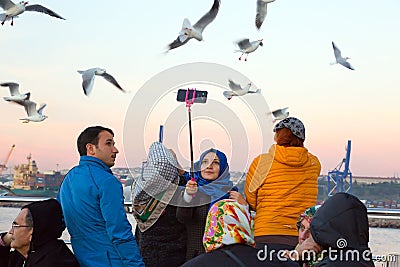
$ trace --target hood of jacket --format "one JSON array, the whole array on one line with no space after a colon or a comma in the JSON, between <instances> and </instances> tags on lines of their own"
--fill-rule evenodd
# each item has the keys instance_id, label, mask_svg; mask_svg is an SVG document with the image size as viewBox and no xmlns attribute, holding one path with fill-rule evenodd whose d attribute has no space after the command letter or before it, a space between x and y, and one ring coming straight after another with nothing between
<instances>
[{"instance_id":1,"label":"hood of jacket","mask_svg":"<svg viewBox=\"0 0 400 267\"><path fill-rule=\"evenodd\" d=\"M299 167L305 165L309 159L308 153L309 154L307 149L303 147L286 147L277 145L273 145L271 148L270 153L274 151L275 149L274 159L279 162L286 165L294 167Z\"/></svg>"},{"instance_id":2,"label":"hood of jacket","mask_svg":"<svg viewBox=\"0 0 400 267\"><path fill-rule=\"evenodd\" d=\"M316 212L310 226L310 231L314 240L325 249L331 248L334 249L341 249L345 250L350 249L355 249L361 251L368 249L369 235L369 227L367 214L367 210L364 204L356 197L347 193L337 193L325 201L325 202Z\"/></svg>"},{"instance_id":3,"label":"hood of jacket","mask_svg":"<svg viewBox=\"0 0 400 267\"><path fill-rule=\"evenodd\" d=\"M31 250L33 251L39 248L46 243L50 241L58 239L62 234L64 227L62 219L62 211L61 206L57 200L53 199L48 200L35 202L22 207L22 209L25 208L29 209L33 219L33 230L31 244Z\"/></svg>"}]
</instances>

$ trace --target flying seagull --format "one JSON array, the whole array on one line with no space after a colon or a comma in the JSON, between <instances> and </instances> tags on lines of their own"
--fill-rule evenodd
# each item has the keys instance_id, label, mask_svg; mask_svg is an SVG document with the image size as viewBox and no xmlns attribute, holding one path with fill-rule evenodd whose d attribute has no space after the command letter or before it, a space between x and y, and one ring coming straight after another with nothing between
<instances>
[{"instance_id":1,"label":"flying seagull","mask_svg":"<svg viewBox=\"0 0 400 267\"><path fill-rule=\"evenodd\" d=\"M123 92L126 93L126 92L118 83L114 77L107 73L105 69L97 68L92 68L87 70L83 71L78 70L78 73L82 74L82 76L83 80L82 85L84 92L84 94L88 96L91 93L93 86L95 75L101 76L105 79L111 83Z\"/></svg>"},{"instance_id":2,"label":"flying seagull","mask_svg":"<svg viewBox=\"0 0 400 267\"><path fill-rule=\"evenodd\" d=\"M230 87L231 91L224 91L223 94L229 101L233 96L242 96L249 93L260 93L261 91L262 90L258 89L255 91L250 91L249 89L251 88L252 84L250 81L243 89L240 84L235 83L233 80L230 79L228 80L229 84L229 89Z\"/></svg>"},{"instance_id":3,"label":"flying seagull","mask_svg":"<svg viewBox=\"0 0 400 267\"><path fill-rule=\"evenodd\" d=\"M4 25L5 21L10 19L11 17L11 26L13 26L13 21L14 17L18 17L18 15L23 13L25 11L34 11L44 13L57 18L65 20L65 19L56 13L49 9L45 7L38 4L31 5L27 5L29 1L22 1L17 4L14 3L10 0L0 0L0 7L6 12L0 14L0 19L2 20L1 24Z\"/></svg>"},{"instance_id":4,"label":"flying seagull","mask_svg":"<svg viewBox=\"0 0 400 267\"><path fill-rule=\"evenodd\" d=\"M20 102L25 100L29 100L30 96L30 93L21 94L19 91L19 84L17 83L11 82L7 82L5 83L1 83L0 86L7 87L9 87L10 93L11 96L2 98L6 101Z\"/></svg>"},{"instance_id":5,"label":"flying seagull","mask_svg":"<svg viewBox=\"0 0 400 267\"><path fill-rule=\"evenodd\" d=\"M171 50L181 46L187 43L190 39L194 38L198 40L198 41L202 41L203 39L202 33L206 26L214 20L218 13L220 5L220 0L214 0L213 5L207 14L206 14L198 21L192 26L187 18L184 19L181 31L177 39L168 45L168 50Z\"/></svg>"},{"instance_id":6,"label":"flying seagull","mask_svg":"<svg viewBox=\"0 0 400 267\"><path fill-rule=\"evenodd\" d=\"M332 44L336 61L329 64L333 65L338 63L349 69L354 70L354 69L349 62L346 61L351 58L347 57L344 58L342 57L340 49L336 46L334 42L332 40Z\"/></svg>"},{"instance_id":7,"label":"flying seagull","mask_svg":"<svg viewBox=\"0 0 400 267\"><path fill-rule=\"evenodd\" d=\"M244 61L247 61L248 54L255 51L259 46L263 46L263 39L255 41L250 42L249 39L243 39L235 43L239 46L239 50L234 51L236 52L240 52L242 53L240 57L239 58L240 61L242 57L245 53L246 55L246 59L245 57Z\"/></svg>"},{"instance_id":8,"label":"flying seagull","mask_svg":"<svg viewBox=\"0 0 400 267\"><path fill-rule=\"evenodd\" d=\"M20 119L21 120L23 120L23 123L27 123L31 121L34 122L40 122L45 120L48 116L42 114L43 110L46 106L46 104L42 104L38 110L36 110L36 103L32 101L28 100L26 100L22 102L17 102L18 104L23 105L27 113L28 117Z\"/></svg>"},{"instance_id":9,"label":"flying seagull","mask_svg":"<svg viewBox=\"0 0 400 267\"><path fill-rule=\"evenodd\" d=\"M274 0L257 0L257 8L256 15L255 24L258 30L259 30L261 26L264 21L267 14L267 4L276 1Z\"/></svg>"},{"instance_id":10,"label":"flying seagull","mask_svg":"<svg viewBox=\"0 0 400 267\"><path fill-rule=\"evenodd\" d=\"M285 119L289 116L289 112L287 111L288 107L282 109L278 109L271 112L273 116L273 122L278 121L276 120L281 120Z\"/></svg>"}]
</instances>

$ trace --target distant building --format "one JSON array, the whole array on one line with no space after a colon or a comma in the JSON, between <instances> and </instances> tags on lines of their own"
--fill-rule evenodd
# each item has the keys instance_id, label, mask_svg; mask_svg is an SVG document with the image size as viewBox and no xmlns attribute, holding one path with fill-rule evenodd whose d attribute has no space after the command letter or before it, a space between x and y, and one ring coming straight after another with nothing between
<instances>
[{"instance_id":1,"label":"distant building","mask_svg":"<svg viewBox=\"0 0 400 267\"><path fill-rule=\"evenodd\" d=\"M63 180L65 175L58 171L48 171L43 173L39 173L37 164L36 164L35 160L31 160L31 155L27 156L28 164L21 164L14 167L14 171L12 189L33 190L58 190Z\"/></svg>"}]
</instances>

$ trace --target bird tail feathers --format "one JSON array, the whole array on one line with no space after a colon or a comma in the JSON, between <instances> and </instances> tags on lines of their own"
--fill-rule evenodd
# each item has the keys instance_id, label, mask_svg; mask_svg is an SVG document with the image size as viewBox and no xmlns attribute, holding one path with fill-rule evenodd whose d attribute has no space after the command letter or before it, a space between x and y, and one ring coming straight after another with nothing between
<instances>
[{"instance_id":1,"label":"bird tail feathers","mask_svg":"<svg viewBox=\"0 0 400 267\"><path fill-rule=\"evenodd\" d=\"M186 17L183 22L181 32L185 30L185 29L189 29L193 28L190 22Z\"/></svg>"},{"instance_id":2,"label":"bird tail feathers","mask_svg":"<svg viewBox=\"0 0 400 267\"><path fill-rule=\"evenodd\" d=\"M83 74L85 72L80 70L79 70L77 71L79 74Z\"/></svg>"}]
</instances>

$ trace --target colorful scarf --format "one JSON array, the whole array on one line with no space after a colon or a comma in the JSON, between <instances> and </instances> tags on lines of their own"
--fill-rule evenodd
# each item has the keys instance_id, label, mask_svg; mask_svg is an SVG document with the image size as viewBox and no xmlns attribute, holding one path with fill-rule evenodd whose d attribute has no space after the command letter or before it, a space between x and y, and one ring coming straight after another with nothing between
<instances>
[{"instance_id":1,"label":"colorful scarf","mask_svg":"<svg viewBox=\"0 0 400 267\"><path fill-rule=\"evenodd\" d=\"M233 185L232 181L230 181L230 176L229 167L226 155L222 152L216 149L211 148L203 152L200 157L199 161L194 163L194 177L199 187L199 191L211 197L211 202L210 206L219 200L229 198L229 194L228 191L233 190L238 191L237 187ZM220 168L218 178L214 180L208 180L204 179L201 175L201 164L205 156L210 152L214 152L218 156L220 163ZM185 177L188 182L192 178L190 173L185 172Z\"/></svg>"},{"instance_id":2,"label":"colorful scarf","mask_svg":"<svg viewBox=\"0 0 400 267\"><path fill-rule=\"evenodd\" d=\"M303 219L306 219L310 224L314 215L321 205L315 205L317 206L313 206L305 210L304 213L299 216L296 225L299 230L300 226L300 225Z\"/></svg>"},{"instance_id":3,"label":"colorful scarf","mask_svg":"<svg viewBox=\"0 0 400 267\"><path fill-rule=\"evenodd\" d=\"M315 205L317 206L313 206L307 209L298 217L298 221L296 224L298 230L300 229L301 223L303 219L306 219L310 224L311 222L313 217L321 205ZM314 260L306 261L304 262L305 266L310 267L316 266L320 261L321 257L321 255L320 254L317 254L315 262ZM296 247L296 249L297 249L300 244L299 243Z\"/></svg>"},{"instance_id":4,"label":"colorful scarf","mask_svg":"<svg viewBox=\"0 0 400 267\"><path fill-rule=\"evenodd\" d=\"M209 211L207 216L205 230L203 238L203 242L206 252L210 252L219 248L224 245L239 244L246 244L255 247L254 234L254 222L247 205L242 205L234 200L226 199L217 202L213 204Z\"/></svg>"}]
</instances>

